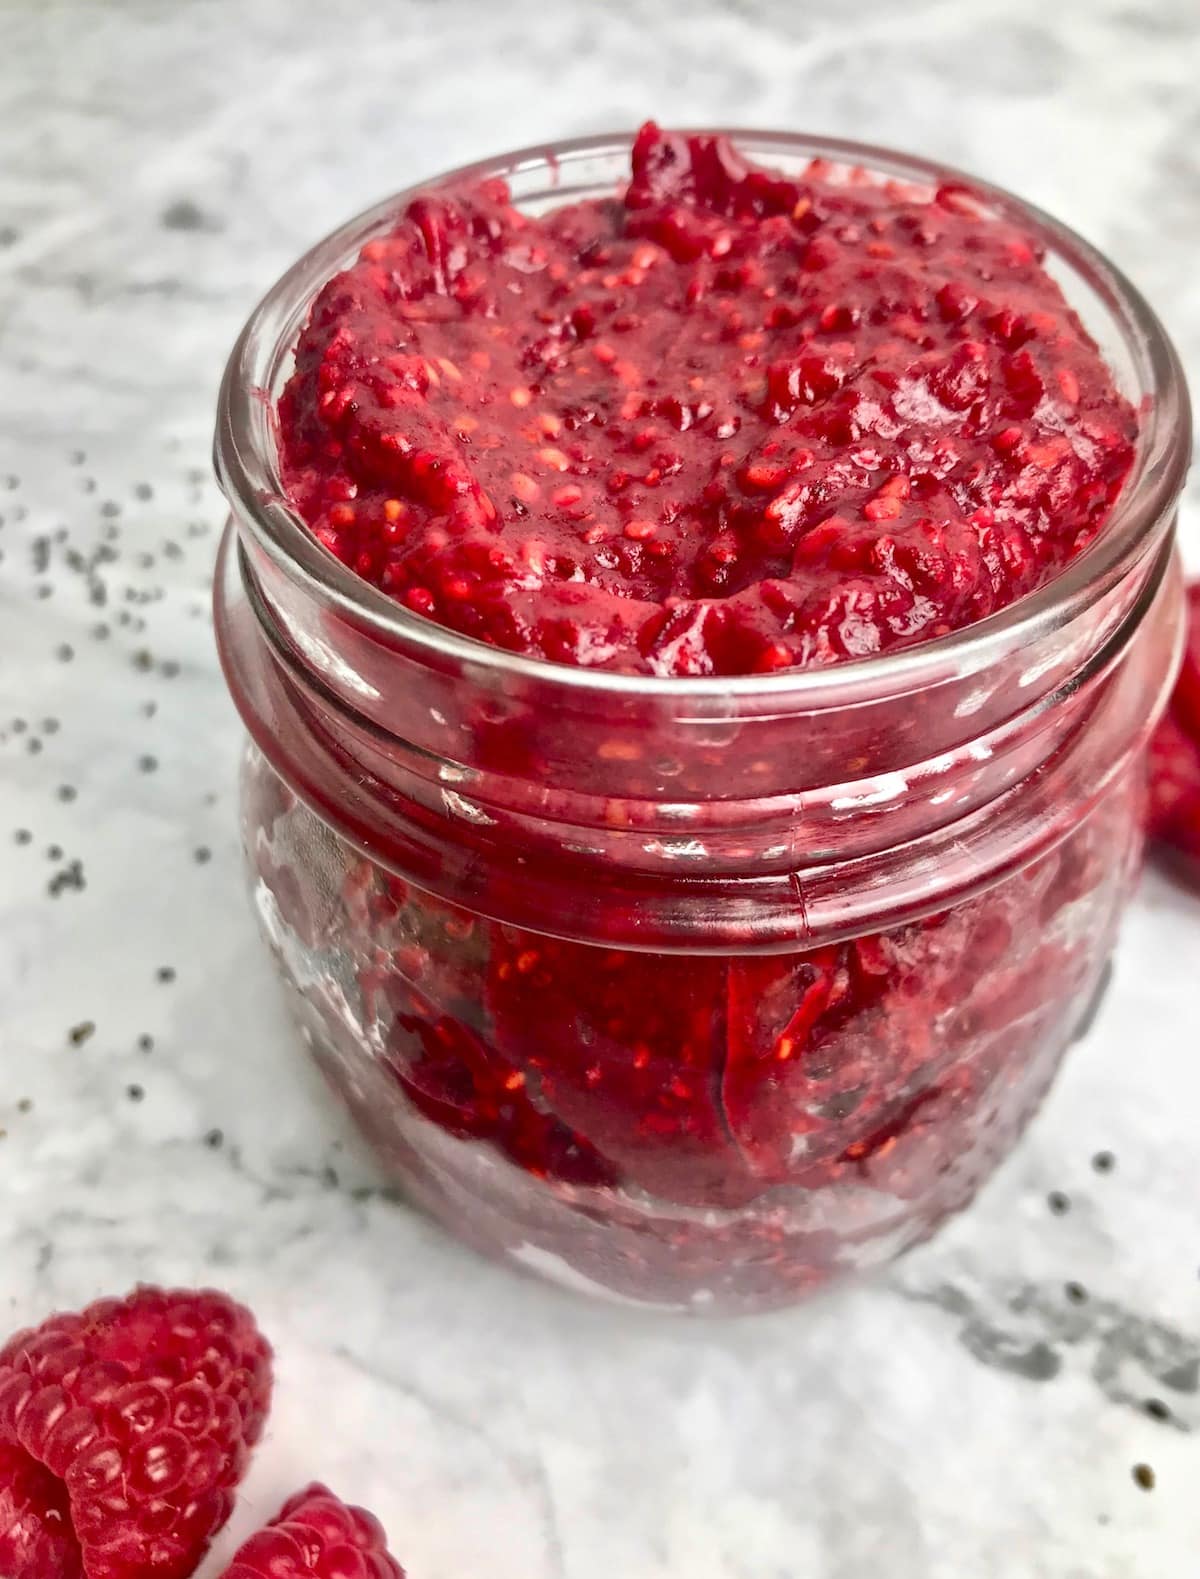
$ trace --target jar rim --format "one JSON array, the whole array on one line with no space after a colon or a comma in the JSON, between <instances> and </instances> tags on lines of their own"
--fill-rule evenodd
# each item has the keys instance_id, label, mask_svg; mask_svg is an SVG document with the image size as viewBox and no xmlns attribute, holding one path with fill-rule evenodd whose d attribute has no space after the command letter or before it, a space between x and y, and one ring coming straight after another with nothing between
<instances>
[{"instance_id":1,"label":"jar rim","mask_svg":"<svg viewBox=\"0 0 1200 1579\"><path fill-rule=\"evenodd\" d=\"M272 383L282 357L291 353L317 291L418 194L450 184L498 177L510 180L546 173L548 194L569 198L571 166L618 158L627 165L633 133L601 134L523 148L457 167L394 193L346 222L307 251L261 298L235 342L221 382L214 445L214 469L238 522L283 572L374 635L481 672L611 697L685 701L738 697L814 709L845 706L861 696L917 690L948 671L981 672L1005 655L1073 624L1160 544L1185 478L1191 452L1191 415L1185 376L1177 352L1152 307L1122 271L1068 226L1004 189L951 166L851 139L748 128L707 128L686 134L727 136L742 150L763 158L826 159L838 166L923 185L961 184L997 213L1020 224L1085 280L1117 325L1140 383L1139 435L1134 469L1096 539L1046 584L984 619L927 642L832 665L737 676L656 676L574 666L502 649L428 620L355 574L320 543L285 494L279 473Z\"/></svg>"}]
</instances>

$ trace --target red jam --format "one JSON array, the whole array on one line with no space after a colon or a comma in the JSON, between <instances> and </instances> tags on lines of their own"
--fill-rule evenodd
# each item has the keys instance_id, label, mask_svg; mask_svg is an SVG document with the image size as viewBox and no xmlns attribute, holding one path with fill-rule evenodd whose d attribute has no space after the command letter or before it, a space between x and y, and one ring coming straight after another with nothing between
<instances>
[{"instance_id":1,"label":"red jam","mask_svg":"<svg viewBox=\"0 0 1200 1579\"><path fill-rule=\"evenodd\" d=\"M327 832L256 753L250 757L244 807L261 913L314 1052L410 1195L483 1250L506 1253L545 1273L640 1301L734 1311L791 1301L836 1274L889 1259L964 1205L1007 1152L1041 1100L1075 1024L1087 1013L1139 852L1140 782L1128 774L1065 842L980 896L920 922L789 955L637 953L563 941L492 921L408 885Z\"/></svg>"},{"instance_id":2,"label":"red jam","mask_svg":"<svg viewBox=\"0 0 1200 1579\"><path fill-rule=\"evenodd\" d=\"M1096 535L1131 465L1137 422L1094 344L1046 271L1036 244L958 185L925 191L814 164L797 180L749 165L723 138L671 136L647 124L634 143L632 177L621 198L572 204L535 218L514 209L502 181L430 190L319 294L278 411L285 486L319 539L352 569L422 615L496 645L566 663L667 675L752 673L859 657L938 636L976 621L1041 585Z\"/></svg>"},{"instance_id":3,"label":"red jam","mask_svg":"<svg viewBox=\"0 0 1200 1579\"><path fill-rule=\"evenodd\" d=\"M920 189L815 162L796 180L751 166L721 138L668 136L650 124L638 136L624 194L527 215L498 180L431 188L318 295L277 413L284 486L318 539L352 570L420 615L499 647L568 664L663 676L756 674L883 653L970 625L1048 582L1100 531L1133 462L1138 420L1026 234L961 186ZM1034 1111L1100 976L1140 846L1141 786L1136 770L1068 791L1057 834L983 873L993 884L918 922L889 922L886 899L864 935L784 954L742 952L738 935L639 932L632 948L603 946L609 897L602 850L565 845L597 912L592 941L565 941L490 918L506 912L464 857L435 896L372 860L372 810L339 820L303 774L272 767L274 740L249 756L243 808L260 910L316 1052L413 1194L478 1243L637 1298L735 1309L785 1301L838 1269L886 1259L969 1199ZM538 789L558 718L497 707L494 728L519 734L501 769ZM921 762L922 710L946 707L935 693L885 715ZM343 764L358 801L388 797L347 746ZM1124 764L1133 729L1113 710L1096 726ZM1145 653L1124 694L1151 695ZM610 800L596 818L623 827L623 804ZM680 799L704 799L706 786L680 782ZM503 838L484 815L478 841ZM1036 806L1033 831L1056 815Z\"/></svg>"}]
</instances>

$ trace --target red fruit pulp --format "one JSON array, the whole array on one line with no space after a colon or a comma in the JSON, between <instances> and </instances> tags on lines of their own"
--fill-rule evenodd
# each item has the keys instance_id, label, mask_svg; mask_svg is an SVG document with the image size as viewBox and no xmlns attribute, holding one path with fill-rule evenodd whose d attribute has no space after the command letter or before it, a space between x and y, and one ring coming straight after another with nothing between
<instances>
[{"instance_id":1,"label":"red fruit pulp","mask_svg":"<svg viewBox=\"0 0 1200 1579\"><path fill-rule=\"evenodd\" d=\"M410 202L390 234L376 239L318 295L278 411L283 473L288 491L320 541L359 574L421 614L485 641L565 663L668 675L749 673L853 658L920 641L975 622L1051 578L1098 531L1131 465L1137 419L1027 236L957 186L931 192L836 173L817 162L795 180L750 166L723 138L671 136L648 124L634 143L632 179L621 197L573 203L534 219L512 208L503 182L440 188Z\"/></svg>"},{"instance_id":2,"label":"red fruit pulp","mask_svg":"<svg viewBox=\"0 0 1200 1579\"><path fill-rule=\"evenodd\" d=\"M458 1228L481 1244L546 1245L594 1279L641 1298L675 1298L691 1279L737 1307L806 1288L837 1268L872 1260L867 1240L906 1244L967 1199L1037 1104L1072 1025L1084 1011L1107 952L1138 848L1141 787L1131 773L1059 847L977 897L927 919L824 948L774 956L683 954L601 948L491 922L404 883L314 826L315 820L258 758L248 780L252 855L269 894L272 936L293 981L303 981L303 1014L318 1054L372 1136L411 1185L415 1158L432 1149L438 1180L459 1203ZM482 1161L489 1154L514 1164L540 1202ZM278 881L285 850L296 887Z\"/></svg>"},{"instance_id":3,"label":"red fruit pulp","mask_svg":"<svg viewBox=\"0 0 1200 1579\"><path fill-rule=\"evenodd\" d=\"M638 136L625 192L527 217L499 181L440 187L419 198L317 297L277 414L284 485L318 540L349 567L416 613L497 646L567 664L668 676L747 674L838 662L911 645L969 625L1045 584L1100 532L1133 462L1138 420L1026 234L958 185L924 191L815 163L796 179L752 167L721 138L672 136L649 124ZM748 1304L870 1259L869 1238L899 1249L967 1198L1034 1109L1106 955L1138 843L1139 790L1129 776L1059 847L947 913L831 947L765 958L608 950L498 924L408 886L350 848L314 835L311 816L260 762L248 778L254 863L272 899L272 935L286 962L301 955L306 1009L319 1046L371 1132L412 1158L414 1113L470 1148L436 1147L440 1191L479 1238L560 1247L592 1279L634 1294L729 1287ZM505 757L536 782L544 737L522 718ZM472 1168L486 1148L516 1164L506 1184Z\"/></svg>"}]
</instances>

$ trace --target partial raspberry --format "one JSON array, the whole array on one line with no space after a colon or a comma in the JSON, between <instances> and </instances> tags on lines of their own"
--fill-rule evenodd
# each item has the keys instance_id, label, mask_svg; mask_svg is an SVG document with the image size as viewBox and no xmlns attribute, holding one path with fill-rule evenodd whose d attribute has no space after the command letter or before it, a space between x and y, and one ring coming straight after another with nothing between
<instances>
[{"instance_id":1,"label":"partial raspberry","mask_svg":"<svg viewBox=\"0 0 1200 1579\"><path fill-rule=\"evenodd\" d=\"M20 1448L0 1445L0 1575L31 1579L81 1579L82 1569L79 1547L71 1522L65 1485Z\"/></svg>"},{"instance_id":2,"label":"partial raspberry","mask_svg":"<svg viewBox=\"0 0 1200 1579\"><path fill-rule=\"evenodd\" d=\"M1183 665L1167 711L1152 740L1149 751L1149 799L1146 830L1157 851L1176 874L1200 889L1200 581L1188 588L1188 624Z\"/></svg>"},{"instance_id":3,"label":"partial raspberry","mask_svg":"<svg viewBox=\"0 0 1200 1579\"><path fill-rule=\"evenodd\" d=\"M1172 708L1162 720L1151 742L1149 753L1150 790L1147 829L1159 857L1178 875L1200 888L1200 739L1194 739L1184 730Z\"/></svg>"},{"instance_id":4,"label":"partial raspberry","mask_svg":"<svg viewBox=\"0 0 1200 1579\"><path fill-rule=\"evenodd\" d=\"M375 1579L404 1579L404 1571L387 1550L387 1536L376 1518L363 1508L347 1505L318 1482L291 1497L271 1524L256 1533L241 1547L222 1579Z\"/></svg>"},{"instance_id":5,"label":"partial raspberry","mask_svg":"<svg viewBox=\"0 0 1200 1579\"><path fill-rule=\"evenodd\" d=\"M1172 708L1186 732L1195 740L1200 742L1200 580L1188 587L1186 595L1187 625L1182 666L1172 698Z\"/></svg>"},{"instance_id":6,"label":"partial raspberry","mask_svg":"<svg viewBox=\"0 0 1200 1579\"><path fill-rule=\"evenodd\" d=\"M59 1314L11 1339L0 1351L0 1574L5 1579L187 1579L232 1510L234 1492L264 1426L271 1390L271 1350L247 1311L217 1291L165 1291L143 1286L124 1300L104 1299L78 1314Z\"/></svg>"}]
</instances>

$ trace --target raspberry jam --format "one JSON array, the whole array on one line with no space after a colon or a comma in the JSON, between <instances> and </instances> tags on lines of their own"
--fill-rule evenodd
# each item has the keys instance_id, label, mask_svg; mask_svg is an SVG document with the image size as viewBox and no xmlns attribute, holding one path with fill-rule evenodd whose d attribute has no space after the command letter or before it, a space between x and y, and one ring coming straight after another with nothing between
<instances>
[{"instance_id":1,"label":"raspberry jam","mask_svg":"<svg viewBox=\"0 0 1200 1579\"><path fill-rule=\"evenodd\" d=\"M217 468L234 512L217 577L217 634L230 687L253 738L243 777L244 836L259 914L309 1047L411 1196L477 1247L577 1288L673 1309L737 1311L789 1302L837 1274L892 1257L969 1200L1034 1112L1100 982L1141 847L1145 743L1169 689L1181 597L1169 545L1188 447L1187 404L1173 352L1147 307L1083 242L1007 198L897 156L762 135L740 147L646 130L630 143L584 142L462 173L365 216L305 258L259 307L230 361L218 421Z\"/></svg>"},{"instance_id":2,"label":"raspberry jam","mask_svg":"<svg viewBox=\"0 0 1200 1579\"><path fill-rule=\"evenodd\" d=\"M1038 242L951 182L934 188L837 178L819 161L793 179L750 165L724 139L669 136L649 125L636 138L624 197L572 202L535 220L512 206L507 185L494 178L423 194L317 296L279 412L284 485L321 542L348 566L417 612L490 643L561 662L659 674L746 674L865 656L964 627L1034 589L1094 537L1131 466L1137 422L1096 347L1046 271Z\"/></svg>"}]
</instances>

